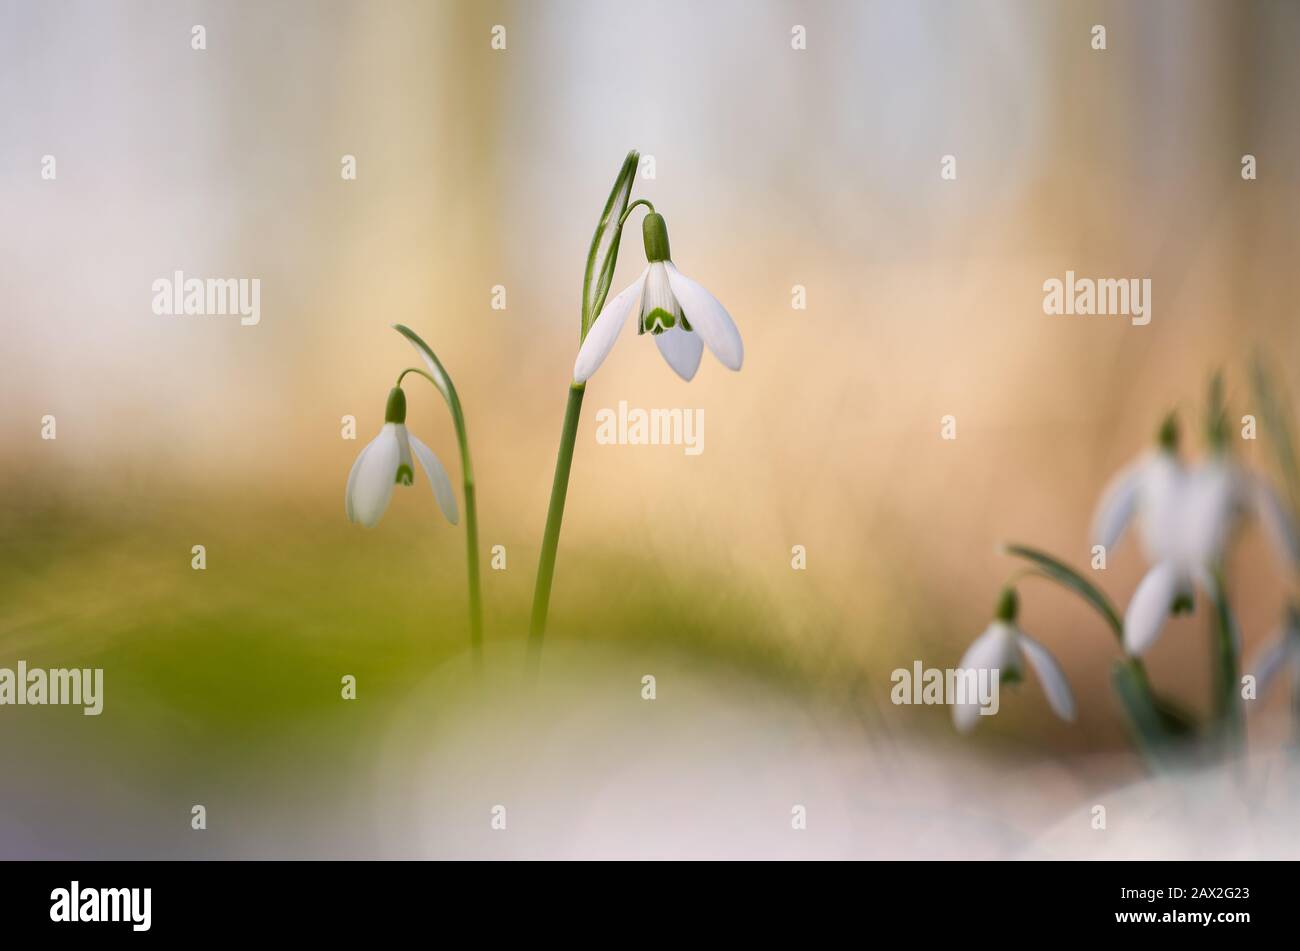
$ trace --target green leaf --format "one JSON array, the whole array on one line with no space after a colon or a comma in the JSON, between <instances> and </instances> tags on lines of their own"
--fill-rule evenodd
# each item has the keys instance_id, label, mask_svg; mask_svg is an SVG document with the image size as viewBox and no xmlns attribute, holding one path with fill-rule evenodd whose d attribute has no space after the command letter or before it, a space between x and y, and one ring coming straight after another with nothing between
<instances>
[{"instance_id":1,"label":"green leaf","mask_svg":"<svg viewBox=\"0 0 1300 951\"><path fill-rule=\"evenodd\" d=\"M1123 627L1121 619L1109 600L1098 588L1067 565L1041 551L1020 545L1008 545L1004 549L1008 554L1025 559L1035 564L1045 575L1061 584L1081 597L1103 616L1119 641L1123 643Z\"/></svg>"},{"instance_id":2,"label":"green leaf","mask_svg":"<svg viewBox=\"0 0 1300 951\"><path fill-rule=\"evenodd\" d=\"M422 358L436 386L450 405L458 405L454 386L438 358L424 340L412 330L404 325L394 323L393 328L409 340Z\"/></svg>"},{"instance_id":3,"label":"green leaf","mask_svg":"<svg viewBox=\"0 0 1300 951\"><path fill-rule=\"evenodd\" d=\"M1214 708L1217 719L1226 736L1231 737L1239 733L1240 726L1241 706L1238 693L1238 647L1240 643L1240 633L1227 596L1222 576L1217 571L1214 576L1210 597L1214 610L1212 618L1212 657Z\"/></svg>"},{"instance_id":4,"label":"green leaf","mask_svg":"<svg viewBox=\"0 0 1300 951\"><path fill-rule=\"evenodd\" d=\"M1153 700L1143 666L1132 659L1116 660L1112 670L1112 684L1144 748L1164 742L1164 722Z\"/></svg>"},{"instance_id":5,"label":"green leaf","mask_svg":"<svg viewBox=\"0 0 1300 951\"><path fill-rule=\"evenodd\" d=\"M1115 662L1112 672L1112 684L1129 719L1139 748L1153 766L1170 765L1171 753L1196 734L1196 725L1193 719L1174 705L1158 697L1151 688L1144 666L1138 658L1127 658Z\"/></svg>"},{"instance_id":6,"label":"green leaf","mask_svg":"<svg viewBox=\"0 0 1300 951\"><path fill-rule=\"evenodd\" d=\"M1264 427L1270 437L1268 441L1272 449L1278 470L1284 481L1292 512L1300 511L1300 468L1295 447L1294 430L1285 393L1275 386L1263 358L1257 355L1252 364L1252 383Z\"/></svg>"},{"instance_id":7,"label":"green leaf","mask_svg":"<svg viewBox=\"0 0 1300 951\"><path fill-rule=\"evenodd\" d=\"M612 282L621 238L621 218L629 203L635 175L639 161L639 152L633 150L628 153L608 198L593 237L587 261L583 290L581 336L583 340L604 303Z\"/></svg>"},{"instance_id":8,"label":"green leaf","mask_svg":"<svg viewBox=\"0 0 1300 951\"><path fill-rule=\"evenodd\" d=\"M1206 406L1206 439L1209 446L1214 449L1222 449L1227 445L1229 437L1228 413L1222 371L1216 371L1211 377L1207 387Z\"/></svg>"},{"instance_id":9,"label":"green leaf","mask_svg":"<svg viewBox=\"0 0 1300 951\"><path fill-rule=\"evenodd\" d=\"M1198 728L1196 718L1177 704L1159 694L1153 693L1153 703L1167 732L1178 737L1189 737L1195 734Z\"/></svg>"}]
</instances>

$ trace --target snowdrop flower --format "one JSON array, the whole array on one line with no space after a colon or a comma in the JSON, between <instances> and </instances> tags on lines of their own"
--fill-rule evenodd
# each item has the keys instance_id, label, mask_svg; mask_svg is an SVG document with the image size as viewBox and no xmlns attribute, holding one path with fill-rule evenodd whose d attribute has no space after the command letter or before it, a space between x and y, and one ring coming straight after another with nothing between
<instances>
[{"instance_id":1,"label":"snowdrop flower","mask_svg":"<svg viewBox=\"0 0 1300 951\"><path fill-rule=\"evenodd\" d=\"M1194 493L1191 475L1178 457L1179 432L1175 415L1170 414L1158 429L1157 447L1117 474L1104 491L1093 521L1092 541L1109 550L1118 543L1130 521L1138 520L1140 539L1145 556L1153 566L1139 584L1124 616L1124 648L1134 656L1143 652L1156 640L1169 614L1189 610L1196 582L1208 590L1212 584L1202 555L1206 546L1205 530L1190 531L1186 504L1195 493L1203 496L1201 506L1207 510L1216 504L1208 482L1199 483Z\"/></svg>"},{"instance_id":2,"label":"snowdrop flower","mask_svg":"<svg viewBox=\"0 0 1300 951\"><path fill-rule=\"evenodd\" d=\"M1017 682L1023 678L1024 660L1028 660L1043 688L1050 706L1057 715L1068 722L1073 722L1076 714L1075 701L1062 669L1051 653L1040 643L1025 633L1017 624L1018 596L1014 588L1005 588L1000 598L993 621L965 652L959 664L959 669L1000 671L1001 682ZM980 705L977 701L953 705L954 723L960 732L969 732L980 718Z\"/></svg>"},{"instance_id":3,"label":"snowdrop flower","mask_svg":"<svg viewBox=\"0 0 1300 951\"><path fill-rule=\"evenodd\" d=\"M1212 598L1218 598L1214 574L1222 562L1233 533L1244 518L1253 514L1264 524L1284 562L1294 564L1300 557L1300 545L1283 504L1264 481L1230 459L1214 426L1210 437L1219 447L1208 460L1188 469L1177 458L1178 431L1171 415L1160 428L1159 450L1120 473L1106 490L1094 521L1093 542L1110 547L1118 541L1128 521L1135 515L1140 519L1143 548L1152 567L1135 591L1124 617L1124 645L1129 654L1141 655L1156 642L1169 617L1192 609L1194 590L1199 587Z\"/></svg>"},{"instance_id":4,"label":"snowdrop flower","mask_svg":"<svg viewBox=\"0 0 1300 951\"><path fill-rule=\"evenodd\" d=\"M688 381L696 374L705 344L723 365L737 372L743 363L743 344L736 326L723 306L702 286L679 272L670 259L668 236L663 216L652 212L643 219L643 234L648 266L634 283L608 301L590 327L577 356L574 369L574 382L585 383L604 361L639 301L638 334L650 333L664 358L677 374Z\"/></svg>"},{"instance_id":5,"label":"snowdrop flower","mask_svg":"<svg viewBox=\"0 0 1300 951\"><path fill-rule=\"evenodd\" d=\"M405 428L406 400L402 387L393 387L388 397L384 424L379 434L362 450L352 467L346 485L345 503L348 519L372 528L386 511L395 484L411 485L413 481L412 455L418 460L428 479L441 510L450 523L456 524L458 520L457 504L447 472L431 450Z\"/></svg>"},{"instance_id":6,"label":"snowdrop flower","mask_svg":"<svg viewBox=\"0 0 1300 951\"><path fill-rule=\"evenodd\" d=\"M1108 552L1120 541L1130 521L1138 520L1140 539L1147 561L1155 563L1178 557L1181 514L1180 507L1187 478L1186 470L1178 458L1178 428L1175 416L1171 413L1161 425L1157 438L1157 448L1146 453L1115 476L1104 491L1093 520L1091 533L1094 544L1102 545Z\"/></svg>"},{"instance_id":7,"label":"snowdrop flower","mask_svg":"<svg viewBox=\"0 0 1300 951\"><path fill-rule=\"evenodd\" d=\"M1290 670L1293 695L1293 702L1300 717L1300 610L1293 604L1288 610L1287 618L1282 626L1247 667L1256 675L1257 695L1262 697L1279 673Z\"/></svg>"},{"instance_id":8,"label":"snowdrop flower","mask_svg":"<svg viewBox=\"0 0 1300 951\"><path fill-rule=\"evenodd\" d=\"M1190 473L1187 485L1186 516L1186 541L1190 556L1204 564L1214 565L1221 560L1235 531L1244 520L1254 518L1261 522L1285 573L1300 564L1300 541L1297 537L1294 520L1279 497L1265 480L1236 462L1224 450L1214 454Z\"/></svg>"}]
</instances>

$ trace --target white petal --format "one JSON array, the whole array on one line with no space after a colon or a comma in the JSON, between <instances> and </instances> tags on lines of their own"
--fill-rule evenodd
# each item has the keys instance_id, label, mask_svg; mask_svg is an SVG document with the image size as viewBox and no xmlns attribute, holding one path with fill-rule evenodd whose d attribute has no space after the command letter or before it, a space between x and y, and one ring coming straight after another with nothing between
<instances>
[{"instance_id":1,"label":"white petal","mask_svg":"<svg viewBox=\"0 0 1300 951\"><path fill-rule=\"evenodd\" d=\"M1185 484L1184 501L1182 506L1183 558L1190 565L1214 565L1221 560L1238 513L1239 483L1231 466L1220 459L1213 459L1190 470Z\"/></svg>"},{"instance_id":2,"label":"white petal","mask_svg":"<svg viewBox=\"0 0 1300 951\"><path fill-rule=\"evenodd\" d=\"M1136 656L1145 652L1154 642L1168 619L1173 602L1182 584L1179 572L1173 563L1166 561L1158 564L1142 579L1127 608L1124 620L1124 645L1129 654Z\"/></svg>"},{"instance_id":3,"label":"white petal","mask_svg":"<svg viewBox=\"0 0 1300 951\"><path fill-rule=\"evenodd\" d=\"M1016 632L1007 622L994 620L970 646L964 654L958 666L962 669L987 669L1008 670L1019 673L1016 650Z\"/></svg>"},{"instance_id":4,"label":"white petal","mask_svg":"<svg viewBox=\"0 0 1300 951\"><path fill-rule=\"evenodd\" d=\"M355 522L356 518L354 513L353 498L357 475L360 470L365 456L377 440L373 440L362 448L350 470L345 490L345 509L349 522Z\"/></svg>"},{"instance_id":5,"label":"white petal","mask_svg":"<svg viewBox=\"0 0 1300 951\"><path fill-rule=\"evenodd\" d=\"M1019 654L1016 644L1015 630L1005 622L994 620L968 648L958 665L960 670L1019 671ZM977 699L963 704L954 703L952 712L955 726L963 733L971 730L979 719L981 706Z\"/></svg>"},{"instance_id":6,"label":"white petal","mask_svg":"<svg viewBox=\"0 0 1300 951\"><path fill-rule=\"evenodd\" d=\"M654 336L658 349L672 369L686 381L690 381L698 370L703 350L703 342L697 333L684 331L679 327L675 327Z\"/></svg>"},{"instance_id":7,"label":"white petal","mask_svg":"<svg viewBox=\"0 0 1300 951\"><path fill-rule=\"evenodd\" d=\"M661 310L672 317L675 323L680 323L682 312L681 306L673 293L664 261L650 263L642 294L640 310L640 327L647 331L653 331L656 326L661 326L661 318L656 318L652 324L647 318L656 310Z\"/></svg>"},{"instance_id":8,"label":"white petal","mask_svg":"<svg viewBox=\"0 0 1300 951\"><path fill-rule=\"evenodd\" d=\"M1256 678L1257 696L1262 697L1276 675L1282 668L1284 662L1294 651L1289 638L1290 632L1284 628L1275 634L1266 647L1258 653L1246 667L1247 672L1253 673Z\"/></svg>"},{"instance_id":9,"label":"white petal","mask_svg":"<svg viewBox=\"0 0 1300 951\"><path fill-rule=\"evenodd\" d=\"M1189 478L1186 469L1172 453L1161 451L1148 458L1139 490L1138 515L1142 546L1148 562L1154 564L1167 560L1181 560L1184 556L1184 508Z\"/></svg>"},{"instance_id":10,"label":"white petal","mask_svg":"<svg viewBox=\"0 0 1300 951\"><path fill-rule=\"evenodd\" d=\"M1091 533L1092 543L1104 546L1108 552L1118 543L1136 508L1147 459L1126 467L1114 476L1104 491L1093 519Z\"/></svg>"},{"instance_id":11,"label":"white petal","mask_svg":"<svg viewBox=\"0 0 1300 951\"><path fill-rule=\"evenodd\" d=\"M377 523L389 504L401 455L401 450L395 424L386 423L379 434L363 452L355 467L354 477L350 477L351 516L366 527L372 527Z\"/></svg>"},{"instance_id":12,"label":"white petal","mask_svg":"<svg viewBox=\"0 0 1300 951\"><path fill-rule=\"evenodd\" d=\"M673 292L681 306L690 325L723 365L732 370L739 370L743 362L743 342L733 321L723 306L702 286L679 272L671 262L666 262L666 269Z\"/></svg>"},{"instance_id":13,"label":"white petal","mask_svg":"<svg viewBox=\"0 0 1300 951\"><path fill-rule=\"evenodd\" d=\"M1249 504L1263 525L1279 556L1288 570L1300 564L1300 541L1297 537L1296 523L1292 514L1266 481L1256 476L1249 476L1247 485Z\"/></svg>"},{"instance_id":14,"label":"white petal","mask_svg":"<svg viewBox=\"0 0 1300 951\"><path fill-rule=\"evenodd\" d=\"M399 464L397 472L397 480L400 484L409 486L413 482L414 474L410 445L410 438L405 424L395 423L394 430L398 440L399 452ZM403 479L403 470L405 470L405 478Z\"/></svg>"},{"instance_id":15,"label":"white petal","mask_svg":"<svg viewBox=\"0 0 1300 951\"><path fill-rule=\"evenodd\" d=\"M1022 631L1019 638L1019 645L1030 666L1034 669L1047 697L1049 704L1057 715L1068 722L1074 722L1076 710L1073 695L1063 671L1054 657L1045 647Z\"/></svg>"},{"instance_id":16,"label":"white petal","mask_svg":"<svg viewBox=\"0 0 1300 951\"><path fill-rule=\"evenodd\" d=\"M408 439L415 456L421 465L431 485L434 494L443 513L450 523L454 525L458 523L458 510L455 495L447 472L431 449L411 433Z\"/></svg>"},{"instance_id":17,"label":"white petal","mask_svg":"<svg viewBox=\"0 0 1300 951\"><path fill-rule=\"evenodd\" d=\"M574 382L584 383L590 378L603 362L614 345L623 326L634 309L649 271L648 267L637 280L607 302L591 326L581 346L575 362Z\"/></svg>"}]
</instances>

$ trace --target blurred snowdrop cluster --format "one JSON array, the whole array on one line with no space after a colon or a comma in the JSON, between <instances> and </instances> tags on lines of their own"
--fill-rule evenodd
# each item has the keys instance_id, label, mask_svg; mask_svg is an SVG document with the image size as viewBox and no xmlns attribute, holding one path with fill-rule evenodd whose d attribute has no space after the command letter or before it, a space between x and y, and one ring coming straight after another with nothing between
<instances>
[{"instance_id":1,"label":"blurred snowdrop cluster","mask_svg":"<svg viewBox=\"0 0 1300 951\"><path fill-rule=\"evenodd\" d=\"M1156 448L1116 475L1105 491L1094 519L1093 542L1109 551L1120 541L1129 522L1137 519L1144 553L1151 567L1131 599L1124 618L1124 646L1131 654L1142 654L1155 642L1170 616L1193 608L1196 588L1214 602L1225 596L1219 589L1224 557L1239 527L1249 518L1258 518L1272 540L1284 574L1293 571L1300 559L1294 520L1273 488L1262 476L1244 467L1231 453L1227 439L1226 413L1222 405L1222 384L1218 377L1211 387L1211 412L1207 430L1208 454L1190 465L1180 458L1178 421L1172 413L1160 427Z\"/></svg>"},{"instance_id":2,"label":"blurred snowdrop cluster","mask_svg":"<svg viewBox=\"0 0 1300 951\"><path fill-rule=\"evenodd\" d=\"M1102 492L1092 521L1093 569L1104 568L1108 553L1120 543L1133 523L1148 569L1121 614L1103 591L1082 574L1048 553L1017 545L1008 546L1006 552L1029 563L1007 583L994 623L966 652L960 667L1001 671L1002 680L1019 679L1021 650L1027 651L1054 711L1067 721L1074 718L1073 696L1060 666L1044 646L1018 633L1016 582L1027 576L1045 577L1078 595L1106 621L1122 650L1112 678L1140 750L1158 760L1168 750L1229 750L1241 735L1241 698L1253 698L1290 672L1297 722L1300 726L1300 608L1294 598L1285 606L1281 626L1249 667L1250 678L1241 676L1241 637L1223 567L1243 526L1258 521L1269 537L1283 579L1300 579L1300 533L1294 511L1300 494L1300 467L1294 454L1290 420L1262 365L1255 365L1255 402L1260 406L1265 436L1274 452L1283 481L1281 492L1265 473L1247 466L1235 452L1222 376L1211 378L1204 409L1204 447L1199 457L1185 457L1179 416L1171 412L1158 427L1154 446L1116 474ZM1155 691L1140 658L1160 636L1170 617L1185 613L1203 614L1209 622L1213 660L1210 713L1201 724ZM954 710L958 728L968 730L975 721Z\"/></svg>"}]
</instances>

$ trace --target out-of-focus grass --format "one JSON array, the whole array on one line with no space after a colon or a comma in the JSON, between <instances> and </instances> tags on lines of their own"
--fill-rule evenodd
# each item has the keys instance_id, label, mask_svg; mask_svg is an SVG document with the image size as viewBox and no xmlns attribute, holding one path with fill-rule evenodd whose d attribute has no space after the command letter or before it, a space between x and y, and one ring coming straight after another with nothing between
<instances>
[{"instance_id":1,"label":"out-of-focus grass","mask_svg":"<svg viewBox=\"0 0 1300 951\"><path fill-rule=\"evenodd\" d=\"M463 534L402 496L377 530L363 531L330 506L134 498L121 492L115 510L86 509L73 502L10 504L0 514L0 665L103 667L104 714L85 718L77 708L6 708L0 718L0 756L19 764L0 796L0 836L7 856L244 855L373 854L371 783L380 781L392 756L392 726L415 704L429 720L404 736L397 758L417 764L431 744L484 711L506 723L565 723L579 709L596 709L641 723L647 707L630 711L645 673L688 670L698 692L748 696L753 710L764 710L777 698L854 740L864 758L889 752L899 720L954 743L944 710L888 707L888 658L916 648L886 641L887 620L838 617L839 607L805 596L799 611L782 610L792 591L770 590L691 551L675 559L637 556L635 546L562 544L541 683L531 690L521 668L536 549L514 544L505 571L485 569L487 683L476 689L468 660ZM194 838L189 831L189 805L203 802L223 834ZM356 676L358 701L341 700L341 677ZM206 545L207 569L191 569L191 545ZM519 766L522 775L550 768L545 757ZM677 727L691 731L729 728L696 722ZM673 697L676 675L669 674L659 688ZM883 644L877 654L863 653L863 642ZM1007 728L1024 728L1028 707ZM477 759L488 764L496 753L485 747Z\"/></svg>"},{"instance_id":2,"label":"out-of-focus grass","mask_svg":"<svg viewBox=\"0 0 1300 951\"><path fill-rule=\"evenodd\" d=\"M135 750L165 772L184 773L184 762L158 763L157 754L205 761L254 757L260 747L275 750L284 734L327 737L332 730L356 734L438 665L463 662L467 636L462 530L428 518L415 525L395 518L371 532L346 523L341 511L199 507L178 500L102 514L67 505L7 509L0 555L0 665L104 667L106 712L95 723L100 741L119 755ZM763 595L706 572L693 572L689 584L622 552L567 549L563 548L548 640L591 639L624 651L630 660L671 650L689 654L697 664L741 670L799 692L842 664L803 655L775 634ZM536 550L515 548L505 572L485 571L488 665L513 668L521 662ZM87 728L67 710L28 711L20 727L44 735L50 730ZM351 707L339 698L343 674L355 675L361 702ZM190 567L193 544L206 546L206 570Z\"/></svg>"}]
</instances>

